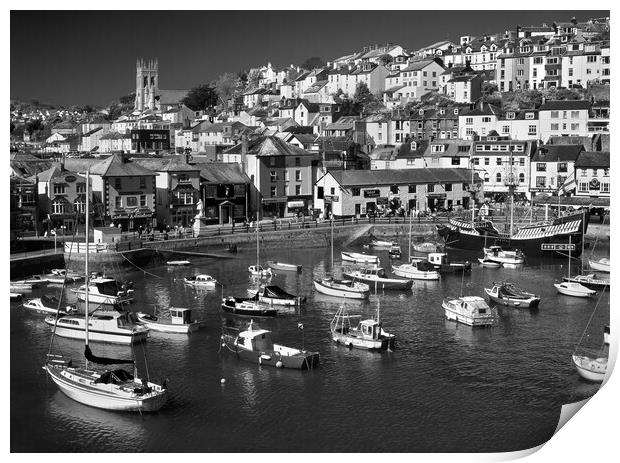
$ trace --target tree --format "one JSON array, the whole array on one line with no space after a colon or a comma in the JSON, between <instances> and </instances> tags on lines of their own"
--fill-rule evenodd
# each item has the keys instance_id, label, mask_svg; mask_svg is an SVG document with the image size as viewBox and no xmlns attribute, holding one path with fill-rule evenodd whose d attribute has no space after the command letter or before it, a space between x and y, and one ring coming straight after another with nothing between
<instances>
[{"instance_id":1,"label":"tree","mask_svg":"<svg viewBox=\"0 0 620 463\"><path fill-rule=\"evenodd\" d=\"M309 58L308 58L302 63L301 68L305 69L310 70L317 68L323 68L325 65L325 63L321 57L311 57Z\"/></svg>"},{"instance_id":2,"label":"tree","mask_svg":"<svg viewBox=\"0 0 620 463\"><path fill-rule=\"evenodd\" d=\"M214 89L206 83L190 90L182 100L182 103L192 110L197 111L204 110L217 104L217 95Z\"/></svg>"},{"instance_id":3,"label":"tree","mask_svg":"<svg viewBox=\"0 0 620 463\"><path fill-rule=\"evenodd\" d=\"M258 87L259 81L261 76L259 71L257 69L253 69L248 72L247 77L247 83L246 88L251 89L257 87Z\"/></svg>"},{"instance_id":4,"label":"tree","mask_svg":"<svg viewBox=\"0 0 620 463\"><path fill-rule=\"evenodd\" d=\"M497 92L498 92L498 87L496 84L488 82L483 82L481 87L481 91L483 96L491 95Z\"/></svg>"},{"instance_id":5,"label":"tree","mask_svg":"<svg viewBox=\"0 0 620 463\"><path fill-rule=\"evenodd\" d=\"M225 73L220 75L215 83L215 88L216 92L219 97L225 108L227 108L228 103L228 99L232 97L237 89L239 84L239 77L232 73Z\"/></svg>"},{"instance_id":6,"label":"tree","mask_svg":"<svg viewBox=\"0 0 620 463\"><path fill-rule=\"evenodd\" d=\"M502 105L504 110L508 110L517 111L521 109L537 109L542 103L542 93L537 90L519 90L521 91L509 92L504 92L502 95Z\"/></svg>"},{"instance_id":7,"label":"tree","mask_svg":"<svg viewBox=\"0 0 620 463\"><path fill-rule=\"evenodd\" d=\"M134 106L136 94L137 93L133 92L128 95L120 97L118 102L122 105L129 105Z\"/></svg>"},{"instance_id":8,"label":"tree","mask_svg":"<svg viewBox=\"0 0 620 463\"><path fill-rule=\"evenodd\" d=\"M378 59L379 63L385 66L393 62L393 57L389 54L382 54Z\"/></svg>"}]
</instances>

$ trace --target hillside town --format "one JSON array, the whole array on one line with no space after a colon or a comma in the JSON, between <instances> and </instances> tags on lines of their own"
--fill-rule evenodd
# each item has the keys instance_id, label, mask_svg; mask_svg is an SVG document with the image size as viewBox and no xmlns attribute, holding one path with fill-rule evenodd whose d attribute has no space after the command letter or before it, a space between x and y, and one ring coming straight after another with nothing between
<instances>
[{"instance_id":1,"label":"hillside town","mask_svg":"<svg viewBox=\"0 0 620 463\"><path fill-rule=\"evenodd\" d=\"M455 214L475 208L478 212L499 207L511 196L519 203L552 207L590 207L593 212L609 210L610 186L609 132L610 114L610 23L608 17L564 20L541 25L518 25L512 30L437 42L414 51L393 43L361 45L358 50L325 62L316 57L303 64L274 65L265 53L265 66L220 76L204 98L205 86L184 90L163 90L159 84L166 81L166 69L156 58L136 60L135 91L107 108L57 108L11 101L11 231L40 236L59 229L72 234L75 218L85 213L85 171L90 170L95 226L115 226L127 231L193 226L197 214L206 225L245 223L266 218L314 220L326 218Z\"/></svg>"}]
</instances>

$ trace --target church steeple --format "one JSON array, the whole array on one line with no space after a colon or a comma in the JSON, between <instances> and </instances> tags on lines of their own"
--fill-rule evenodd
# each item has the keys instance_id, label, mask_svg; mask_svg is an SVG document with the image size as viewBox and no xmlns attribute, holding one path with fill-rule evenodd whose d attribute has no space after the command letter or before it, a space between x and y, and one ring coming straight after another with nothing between
<instances>
[{"instance_id":1,"label":"church steeple","mask_svg":"<svg viewBox=\"0 0 620 463\"><path fill-rule=\"evenodd\" d=\"M158 60L149 59L147 63L143 58L138 58L136 64L136 95L134 109L139 111L143 111L147 109L156 109L156 103L155 98L159 92Z\"/></svg>"}]
</instances>

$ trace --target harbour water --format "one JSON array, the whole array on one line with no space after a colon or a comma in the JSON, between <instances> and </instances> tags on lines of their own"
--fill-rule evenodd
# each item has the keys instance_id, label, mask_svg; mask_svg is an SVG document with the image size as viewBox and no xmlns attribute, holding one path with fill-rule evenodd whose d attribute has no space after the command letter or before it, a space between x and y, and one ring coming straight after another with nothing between
<instances>
[{"instance_id":1,"label":"harbour water","mask_svg":"<svg viewBox=\"0 0 620 463\"><path fill-rule=\"evenodd\" d=\"M255 253L249 250L228 261L191 257L192 267L167 268L164 263L146 269L157 277L136 270L122 275L135 281L136 293L131 310L153 312L155 306L190 307L194 317L205 322L205 328L188 336L152 334L145 345L151 379L169 379L170 400L159 413L145 415L109 412L81 405L64 396L41 370L52 335L42 316L26 312L19 303L11 303L11 452L324 452L496 452L522 450L546 442L557 426L561 405L594 395L600 386L581 380L570 361L600 295L587 300L558 295L552 284L566 273L566 260L529 261L521 268L486 269L475 264L471 274L443 276L439 281L416 281L411 291L379 293L365 302L348 302L350 314L373 315L380 301L384 329L398 336L394 352L372 353L336 346L330 338L329 323L342 301L315 293L311 279L331 272L329 249L295 251L289 249L262 252L264 258L304 265L302 273L277 272L271 281L292 294L307 295L307 303L298 310L272 320L254 322L274 332L274 338L282 344L320 351L321 367L305 372L264 367L241 361L219 348L222 325L249 321L222 317L220 310L222 290L202 291L183 285L183 277L197 273L208 273L224 284L223 295L245 296L251 283L246 268L255 262ZM492 328L477 329L445 320L441 302L448 295L484 295L484 285L506 279L542 296L536 311L499 307L499 322ZM597 350L602 344L603 326L609 323L609 291L603 294L582 345ZM64 355L81 362L82 343L60 338L55 343ZM95 344L96 354L131 353L128 347ZM450 251L450 258L476 260L476 253ZM32 292L33 296L60 291L52 287ZM380 251L381 262L389 269L388 252ZM145 366L140 347L135 352L141 368Z\"/></svg>"}]
</instances>

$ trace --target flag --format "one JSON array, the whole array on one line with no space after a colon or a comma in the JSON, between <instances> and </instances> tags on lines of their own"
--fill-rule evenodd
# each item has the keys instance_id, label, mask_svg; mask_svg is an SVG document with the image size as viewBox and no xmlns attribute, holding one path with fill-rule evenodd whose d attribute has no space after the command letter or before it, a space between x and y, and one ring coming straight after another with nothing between
<instances>
[{"instance_id":1,"label":"flag","mask_svg":"<svg viewBox=\"0 0 620 463\"><path fill-rule=\"evenodd\" d=\"M303 323L298 323L298 325L297 325L299 330L303 330L304 328Z\"/></svg>"},{"instance_id":2,"label":"flag","mask_svg":"<svg viewBox=\"0 0 620 463\"><path fill-rule=\"evenodd\" d=\"M576 188L577 185L574 176L574 174L571 174L558 189L558 195L562 195Z\"/></svg>"}]
</instances>

